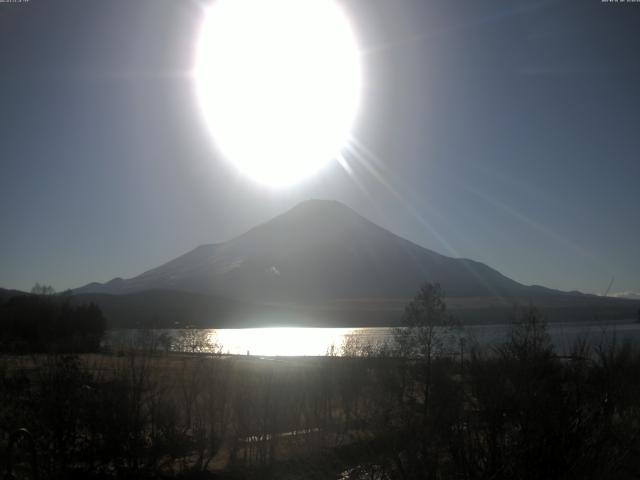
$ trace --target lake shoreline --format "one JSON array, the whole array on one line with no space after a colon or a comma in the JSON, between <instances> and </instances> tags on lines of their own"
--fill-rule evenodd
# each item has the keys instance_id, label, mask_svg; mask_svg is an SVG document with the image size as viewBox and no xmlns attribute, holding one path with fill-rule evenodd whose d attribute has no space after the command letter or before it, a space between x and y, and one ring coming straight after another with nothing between
<instances>
[{"instance_id":1,"label":"lake shoreline","mask_svg":"<svg viewBox=\"0 0 640 480\"><path fill-rule=\"evenodd\" d=\"M103 348L119 351L135 346L175 352L216 354L265 357L314 357L350 355L350 351L368 352L383 351L388 355L393 351L394 337L394 328L377 327L365 328L276 327L263 328L214 329L113 329L106 332ZM554 348L562 355L567 355L576 342L585 341L593 346L627 342L640 345L640 324L630 319L624 321L603 323L599 322L558 322L546 324ZM447 341L445 350L455 352L462 348L470 349L475 346L484 349L498 346L508 340L513 323L496 323L484 325L468 325L452 328L436 327Z\"/></svg>"}]
</instances>

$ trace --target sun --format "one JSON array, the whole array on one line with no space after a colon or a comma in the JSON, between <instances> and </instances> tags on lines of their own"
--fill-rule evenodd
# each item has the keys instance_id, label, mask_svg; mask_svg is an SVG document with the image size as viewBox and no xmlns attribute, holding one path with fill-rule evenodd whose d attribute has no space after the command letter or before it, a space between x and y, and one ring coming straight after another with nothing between
<instances>
[{"instance_id":1,"label":"sun","mask_svg":"<svg viewBox=\"0 0 640 480\"><path fill-rule=\"evenodd\" d=\"M207 126L219 150L243 173L260 183L270 186L290 185L310 176L337 157L344 147L356 115L360 99L361 77L359 53L353 32L345 14L334 0L217 0L205 13L197 46L194 75L197 97Z\"/></svg>"}]
</instances>

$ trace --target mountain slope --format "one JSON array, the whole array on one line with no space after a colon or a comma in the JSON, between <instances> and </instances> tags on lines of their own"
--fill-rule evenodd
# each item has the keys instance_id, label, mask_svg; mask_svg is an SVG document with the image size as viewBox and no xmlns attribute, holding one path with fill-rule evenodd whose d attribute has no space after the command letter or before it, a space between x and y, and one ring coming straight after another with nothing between
<instances>
[{"instance_id":1,"label":"mountain slope","mask_svg":"<svg viewBox=\"0 0 640 480\"><path fill-rule=\"evenodd\" d=\"M161 266L130 279L117 278L104 284L88 284L75 292L119 294L161 289L220 295L251 302L309 304L331 301L365 299L409 299L421 284L427 280L440 282L449 297L489 297L506 299L562 293L538 287L527 287L508 278L484 264L470 260L447 257L403 239L362 217L346 206L334 201L310 200L228 242L201 246Z\"/></svg>"}]
</instances>

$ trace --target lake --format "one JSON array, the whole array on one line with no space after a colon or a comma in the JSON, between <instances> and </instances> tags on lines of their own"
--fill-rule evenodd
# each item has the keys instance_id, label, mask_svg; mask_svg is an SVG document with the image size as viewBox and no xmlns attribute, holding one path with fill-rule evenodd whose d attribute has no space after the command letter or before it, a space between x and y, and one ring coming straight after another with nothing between
<instances>
[{"instance_id":1,"label":"lake","mask_svg":"<svg viewBox=\"0 0 640 480\"><path fill-rule=\"evenodd\" d=\"M184 330L155 330L154 332L166 335L168 347L175 351L210 351L215 344L216 351L226 354L269 356L321 356L331 352L337 355L341 354L345 345L358 348L368 345L377 345L391 341L391 329L383 327L377 328L314 328L292 327L273 327L267 328ZM620 344L627 342L640 346L640 324L632 320L604 324L591 322L552 323L547 326L557 354L569 353L573 344L578 340L584 340L594 346L601 344L607 345L613 342ZM454 333L453 344L458 345L460 338L464 338L466 346L475 342L482 347L497 346L508 338L511 326L502 324L466 326ZM142 337L141 331L131 330L111 330L106 337L105 344L117 348L118 344Z\"/></svg>"}]
</instances>

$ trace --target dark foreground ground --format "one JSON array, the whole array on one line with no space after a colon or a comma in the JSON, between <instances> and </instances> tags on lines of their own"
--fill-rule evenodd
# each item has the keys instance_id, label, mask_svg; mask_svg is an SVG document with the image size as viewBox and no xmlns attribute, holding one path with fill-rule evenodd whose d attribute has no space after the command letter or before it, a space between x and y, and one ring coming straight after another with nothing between
<instances>
[{"instance_id":1,"label":"dark foreground ground","mask_svg":"<svg viewBox=\"0 0 640 480\"><path fill-rule=\"evenodd\" d=\"M516 328L510 341L490 352L476 353L469 348L457 356L439 356L434 338L430 356L403 358L401 350L377 350L357 344L344 345L341 352L349 357L299 358L264 358L163 354L152 348L138 348L111 354L0 356L0 465L3 475L9 468L17 478L35 478L31 472L35 467L39 478L181 478L400 479L419 478L484 479L516 478L529 479L637 478L640 473L640 353L629 346L613 346L605 350L577 345L571 357L558 358L551 349L542 325ZM24 427L29 433L14 433Z\"/></svg>"}]
</instances>

